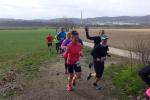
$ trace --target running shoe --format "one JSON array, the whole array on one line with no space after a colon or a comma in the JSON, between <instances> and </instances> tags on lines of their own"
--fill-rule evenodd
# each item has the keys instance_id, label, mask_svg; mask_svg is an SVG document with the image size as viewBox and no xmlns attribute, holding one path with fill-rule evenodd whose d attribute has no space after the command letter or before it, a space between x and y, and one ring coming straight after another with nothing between
<instances>
[{"instance_id":1,"label":"running shoe","mask_svg":"<svg viewBox=\"0 0 150 100\"><path fill-rule=\"evenodd\" d=\"M90 80L92 76L92 73L90 73L87 78L87 80Z\"/></svg>"},{"instance_id":2,"label":"running shoe","mask_svg":"<svg viewBox=\"0 0 150 100\"><path fill-rule=\"evenodd\" d=\"M93 83L93 86L97 87L98 86L97 83Z\"/></svg>"},{"instance_id":3,"label":"running shoe","mask_svg":"<svg viewBox=\"0 0 150 100\"><path fill-rule=\"evenodd\" d=\"M97 85L96 90L103 90L105 88L98 86Z\"/></svg>"},{"instance_id":4,"label":"running shoe","mask_svg":"<svg viewBox=\"0 0 150 100\"><path fill-rule=\"evenodd\" d=\"M97 83L93 83L93 87L94 85L96 90L101 90L105 88L102 87L97 85Z\"/></svg>"},{"instance_id":5,"label":"running shoe","mask_svg":"<svg viewBox=\"0 0 150 100\"><path fill-rule=\"evenodd\" d=\"M66 69L64 72L65 75L68 75L68 71Z\"/></svg>"},{"instance_id":6,"label":"running shoe","mask_svg":"<svg viewBox=\"0 0 150 100\"><path fill-rule=\"evenodd\" d=\"M67 91L72 91L73 89L71 85L69 83L67 86Z\"/></svg>"},{"instance_id":7,"label":"running shoe","mask_svg":"<svg viewBox=\"0 0 150 100\"><path fill-rule=\"evenodd\" d=\"M91 69L92 65L92 63L89 63L89 69Z\"/></svg>"}]
</instances>

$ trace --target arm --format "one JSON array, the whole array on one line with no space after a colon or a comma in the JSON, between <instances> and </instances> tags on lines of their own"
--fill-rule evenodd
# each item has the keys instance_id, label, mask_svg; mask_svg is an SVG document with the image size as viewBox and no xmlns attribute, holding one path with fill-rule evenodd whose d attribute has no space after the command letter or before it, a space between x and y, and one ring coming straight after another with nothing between
<instances>
[{"instance_id":1,"label":"arm","mask_svg":"<svg viewBox=\"0 0 150 100\"><path fill-rule=\"evenodd\" d=\"M64 58L67 59L69 51L71 51L68 49L70 49L69 45L66 49L65 53L63 55Z\"/></svg>"},{"instance_id":2,"label":"arm","mask_svg":"<svg viewBox=\"0 0 150 100\"><path fill-rule=\"evenodd\" d=\"M82 47L84 45L82 40L83 39L79 38L79 42L81 45Z\"/></svg>"},{"instance_id":3,"label":"arm","mask_svg":"<svg viewBox=\"0 0 150 100\"><path fill-rule=\"evenodd\" d=\"M66 44L66 40L65 39L61 45L61 49L66 49L67 46L64 44Z\"/></svg>"},{"instance_id":4,"label":"arm","mask_svg":"<svg viewBox=\"0 0 150 100\"><path fill-rule=\"evenodd\" d=\"M89 36L89 28L87 27L85 27L85 30L87 39L92 40L96 39L94 38L96 37L93 37Z\"/></svg>"},{"instance_id":5,"label":"arm","mask_svg":"<svg viewBox=\"0 0 150 100\"><path fill-rule=\"evenodd\" d=\"M52 35L52 43L54 41L54 37Z\"/></svg>"},{"instance_id":6,"label":"arm","mask_svg":"<svg viewBox=\"0 0 150 100\"><path fill-rule=\"evenodd\" d=\"M109 46L107 46L107 56L110 57L112 56L108 53L109 49Z\"/></svg>"},{"instance_id":7,"label":"arm","mask_svg":"<svg viewBox=\"0 0 150 100\"><path fill-rule=\"evenodd\" d=\"M83 46L81 44L80 51L80 56L83 57Z\"/></svg>"},{"instance_id":8,"label":"arm","mask_svg":"<svg viewBox=\"0 0 150 100\"><path fill-rule=\"evenodd\" d=\"M60 34L59 32L56 37L57 37L57 40L60 40L59 36Z\"/></svg>"}]
</instances>

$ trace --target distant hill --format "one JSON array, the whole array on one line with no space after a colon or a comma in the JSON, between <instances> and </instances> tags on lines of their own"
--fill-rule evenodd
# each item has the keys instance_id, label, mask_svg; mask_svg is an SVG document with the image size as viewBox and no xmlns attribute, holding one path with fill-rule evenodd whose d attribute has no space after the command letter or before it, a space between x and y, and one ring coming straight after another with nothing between
<instances>
[{"instance_id":1,"label":"distant hill","mask_svg":"<svg viewBox=\"0 0 150 100\"><path fill-rule=\"evenodd\" d=\"M126 16L110 17L101 17L91 18L87 18L82 20L83 22L83 24L88 25L150 25L150 15L146 15L148 16ZM0 18L0 27L13 27L34 26L51 26L60 25L62 23L73 23L79 25L80 25L81 21L81 19L77 18L59 18L47 20L40 19L38 20L31 20L15 19L10 19Z\"/></svg>"}]
</instances>

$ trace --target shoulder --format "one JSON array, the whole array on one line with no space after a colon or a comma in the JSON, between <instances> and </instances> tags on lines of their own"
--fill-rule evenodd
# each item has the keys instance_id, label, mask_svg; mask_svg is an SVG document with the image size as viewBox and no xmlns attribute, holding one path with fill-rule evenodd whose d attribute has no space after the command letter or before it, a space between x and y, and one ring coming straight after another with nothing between
<instances>
[{"instance_id":1,"label":"shoulder","mask_svg":"<svg viewBox=\"0 0 150 100\"><path fill-rule=\"evenodd\" d=\"M68 45L68 47L72 47L72 43L71 41Z\"/></svg>"},{"instance_id":2,"label":"shoulder","mask_svg":"<svg viewBox=\"0 0 150 100\"><path fill-rule=\"evenodd\" d=\"M81 48L82 46L82 44L80 42L76 45L79 45L77 46Z\"/></svg>"},{"instance_id":3,"label":"shoulder","mask_svg":"<svg viewBox=\"0 0 150 100\"><path fill-rule=\"evenodd\" d=\"M93 40L100 40L100 38L101 37L97 36L92 37L95 39Z\"/></svg>"}]
</instances>

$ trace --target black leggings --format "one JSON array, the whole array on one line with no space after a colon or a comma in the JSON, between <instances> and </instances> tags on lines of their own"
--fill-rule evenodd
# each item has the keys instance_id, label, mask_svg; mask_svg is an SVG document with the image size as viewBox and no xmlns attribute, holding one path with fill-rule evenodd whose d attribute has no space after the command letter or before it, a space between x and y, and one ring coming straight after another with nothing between
<instances>
[{"instance_id":1,"label":"black leggings","mask_svg":"<svg viewBox=\"0 0 150 100\"><path fill-rule=\"evenodd\" d=\"M65 58L65 70L67 70L68 69L67 60Z\"/></svg>"},{"instance_id":2,"label":"black leggings","mask_svg":"<svg viewBox=\"0 0 150 100\"><path fill-rule=\"evenodd\" d=\"M148 66L147 66L140 70L139 73L140 76L149 87L150 85L150 76L149 78L150 72L150 65Z\"/></svg>"},{"instance_id":3,"label":"black leggings","mask_svg":"<svg viewBox=\"0 0 150 100\"><path fill-rule=\"evenodd\" d=\"M56 51L59 52L60 51L61 43L56 43Z\"/></svg>"}]
</instances>

